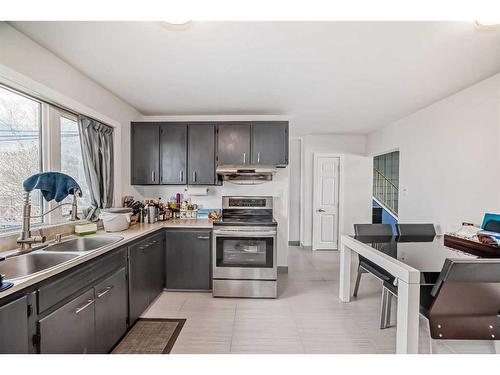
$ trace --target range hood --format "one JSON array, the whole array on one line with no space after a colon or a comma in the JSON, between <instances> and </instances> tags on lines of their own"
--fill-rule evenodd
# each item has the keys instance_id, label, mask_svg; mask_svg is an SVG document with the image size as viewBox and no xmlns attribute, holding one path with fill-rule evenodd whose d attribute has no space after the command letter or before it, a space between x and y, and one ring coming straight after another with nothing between
<instances>
[{"instance_id":1,"label":"range hood","mask_svg":"<svg viewBox=\"0 0 500 375\"><path fill-rule=\"evenodd\" d=\"M259 165L219 165L216 169L216 173L221 176L224 181L226 181L237 184L246 185L251 185L263 183L272 180L272 176L276 173L276 167L267 165Z\"/></svg>"}]
</instances>

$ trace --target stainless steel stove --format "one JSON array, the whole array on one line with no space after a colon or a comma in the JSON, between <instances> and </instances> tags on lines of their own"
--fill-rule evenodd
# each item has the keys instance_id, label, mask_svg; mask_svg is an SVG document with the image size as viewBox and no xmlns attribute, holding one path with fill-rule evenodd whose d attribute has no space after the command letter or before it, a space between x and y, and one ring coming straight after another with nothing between
<instances>
[{"instance_id":1,"label":"stainless steel stove","mask_svg":"<svg viewBox=\"0 0 500 375\"><path fill-rule=\"evenodd\" d=\"M273 198L268 196L243 196L235 197L223 196L222 201L222 218L214 222L213 239L213 297L238 297L277 298L277 246L276 242L277 224L273 217Z\"/></svg>"}]
</instances>

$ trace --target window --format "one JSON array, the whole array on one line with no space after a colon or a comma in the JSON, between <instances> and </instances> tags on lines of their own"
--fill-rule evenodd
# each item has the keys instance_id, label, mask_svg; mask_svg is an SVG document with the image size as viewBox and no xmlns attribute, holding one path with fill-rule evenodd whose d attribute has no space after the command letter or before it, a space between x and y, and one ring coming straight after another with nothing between
<instances>
[{"instance_id":1,"label":"window","mask_svg":"<svg viewBox=\"0 0 500 375\"><path fill-rule=\"evenodd\" d=\"M31 175L40 172L42 168L41 119L41 103L37 101L4 88L0 86L0 224L0 232L15 230L20 228L22 219L23 193L22 182ZM32 215L41 215L43 208L41 196L38 191L31 195L32 209ZM31 221L34 223L41 222L41 219Z\"/></svg>"},{"instance_id":2,"label":"window","mask_svg":"<svg viewBox=\"0 0 500 375\"><path fill-rule=\"evenodd\" d=\"M21 183L28 177L42 171L60 171L69 175L75 179L82 189L83 197L78 199L79 217L82 218L82 210L90 205L90 195L84 171L77 116L53 106L7 88L0 85L0 233L5 232L17 231L21 228L22 220L23 196L24 190ZM43 218L31 219L32 224L51 223L59 223L65 221L70 213L71 205L66 205ZM54 201L48 203L43 200L39 191L35 190L30 195L32 206L32 216L41 215L57 205ZM65 198L64 203L71 203L72 196Z\"/></svg>"},{"instance_id":3,"label":"window","mask_svg":"<svg viewBox=\"0 0 500 375\"><path fill-rule=\"evenodd\" d=\"M76 117L65 115L60 115L60 149L61 171L62 172L71 176L78 182L82 190L82 197L78 201L78 205L80 216L83 209L90 206L90 192L86 180L83 162L82 151L80 141L80 136ZM62 216L67 217L70 213L70 206L62 206ZM69 196L62 202L67 203L71 203L73 197Z\"/></svg>"}]
</instances>

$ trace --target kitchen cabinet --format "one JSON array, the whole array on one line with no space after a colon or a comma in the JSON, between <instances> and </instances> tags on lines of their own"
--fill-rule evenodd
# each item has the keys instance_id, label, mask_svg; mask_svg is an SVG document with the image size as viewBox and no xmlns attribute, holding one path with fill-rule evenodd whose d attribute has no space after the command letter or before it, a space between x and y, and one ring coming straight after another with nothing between
<instances>
[{"instance_id":1,"label":"kitchen cabinet","mask_svg":"<svg viewBox=\"0 0 500 375\"><path fill-rule=\"evenodd\" d=\"M0 307L0 354L28 354L28 312L27 295Z\"/></svg>"},{"instance_id":2,"label":"kitchen cabinet","mask_svg":"<svg viewBox=\"0 0 500 375\"><path fill-rule=\"evenodd\" d=\"M154 300L163 289L164 281L164 266L165 262L163 233L151 236L129 247L129 324L132 325Z\"/></svg>"},{"instance_id":3,"label":"kitchen cabinet","mask_svg":"<svg viewBox=\"0 0 500 375\"><path fill-rule=\"evenodd\" d=\"M186 230L177 229L179 230L171 230L166 232L166 285L167 289L180 290L210 290L212 269L211 264L211 231L206 229Z\"/></svg>"},{"instance_id":4,"label":"kitchen cabinet","mask_svg":"<svg viewBox=\"0 0 500 375\"><path fill-rule=\"evenodd\" d=\"M215 176L215 126L208 124L190 124L188 130L188 184L193 185L212 185L216 183Z\"/></svg>"},{"instance_id":5,"label":"kitchen cabinet","mask_svg":"<svg viewBox=\"0 0 500 375\"><path fill-rule=\"evenodd\" d=\"M94 353L95 331L94 289L91 288L39 321L40 347L40 353L45 354L73 354Z\"/></svg>"},{"instance_id":6,"label":"kitchen cabinet","mask_svg":"<svg viewBox=\"0 0 500 375\"><path fill-rule=\"evenodd\" d=\"M254 164L273 165L278 166L286 166L288 163L288 122L284 121L275 121L271 122L254 122L252 125L252 143L251 163Z\"/></svg>"},{"instance_id":7,"label":"kitchen cabinet","mask_svg":"<svg viewBox=\"0 0 500 375\"><path fill-rule=\"evenodd\" d=\"M159 132L159 124L155 123L131 123L131 185L142 185L159 184L160 180L159 159L160 155Z\"/></svg>"},{"instance_id":8,"label":"kitchen cabinet","mask_svg":"<svg viewBox=\"0 0 500 375\"><path fill-rule=\"evenodd\" d=\"M284 168L288 163L289 144L288 121L257 121L255 122L221 122L216 125L212 123L204 122L189 123L184 122L140 123L134 122L131 126L131 185L214 185L218 183L214 166L228 164L244 165L253 164L272 165Z\"/></svg>"},{"instance_id":9,"label":"kitchen cabinet","mask_svg":"<svg viewBox=\"0 0 500 375\"><path fill-rule=\"evenodd\" d=\"M251 123L226 123L218 125L217 144L217 165L236 164L240 165L245 164L249 164L251 159L250 153L251 149L250 145L251 139Z\"/></svg>"},{"instance_id":10,"label":"kitchen cabinet","mask_svg":"<svg viewBox=\"0 0 500 375\"><path fill-rule=\"evenodd\" d=\"M128 302L127 298L128 294L126 275L126 269L125 266L98 284L94 287L95 297L95 353L107 353L127 331L127 316Z\"/></svg>"},{"instance_id":11,"label":"kitchen cabinet","mask_svg":"<svg viewBox=\"0 0 500 375\"><path fill-rule=\"evenodd\" d=\"M187 178L186 174L187 156L187 124L170 123L160 125L160 184L167 184L171 185L182 184L186 184Z\"/></svg>"},{"instance_id":12,"label":"kitchen cabinet","mask_svg":"<svg viewBox=\"0 0 500 375\"><path fill-rule=\"evenodd\" d=\"M38 319L36 340L38 344L40 353L107 353L127 330L127 316L126 249L122 248L105 255L75 269L69 270L60 276L55 277L39 287L37 291Z\"/></svg>"}]
</instances>

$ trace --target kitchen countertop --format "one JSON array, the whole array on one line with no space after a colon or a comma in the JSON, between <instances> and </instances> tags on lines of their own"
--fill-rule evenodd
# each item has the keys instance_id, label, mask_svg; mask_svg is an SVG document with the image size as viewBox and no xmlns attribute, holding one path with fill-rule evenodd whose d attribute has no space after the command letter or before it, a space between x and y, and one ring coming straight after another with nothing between
<instances>
[{"instance_id":1,"label":"kitchen countertop","mask_svg":"<svg viewBox=\"0 0 500 375\"><path fill-rule=\"evenodd\" d=\"M108 233L103 230L99 230L96 235L107 236L118 236L123 237L121 240L92 251L86 252L82 255L37 273L24 277L13 280L14 286L0 293L0 300L5 297L60 273L83 263L113 250L158 230L166 228L203 228L210 229L213 227L211 219L176 219L150 224L140 223L132 226L125 231ZM71 236L63 238L63 240L73 237ZM36 250L37 252L43 250Z\"/></svg>"}]
</instances>

